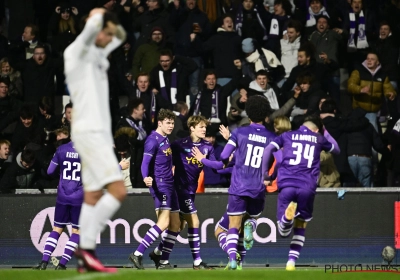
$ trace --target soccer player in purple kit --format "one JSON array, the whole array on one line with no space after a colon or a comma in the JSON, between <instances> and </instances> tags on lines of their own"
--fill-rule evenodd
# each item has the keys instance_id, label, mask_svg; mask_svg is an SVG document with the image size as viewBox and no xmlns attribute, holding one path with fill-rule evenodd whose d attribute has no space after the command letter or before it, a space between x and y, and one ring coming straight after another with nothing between
<instances>
[{"instance_id":1,"label":"soccer player in purple kit","mask_svg":"<svg viewBox=\"0 0 400 280\"><path fill-rule=\"evenodd\" d=\"M204 140L208 123L204 116L192 116L188 119L187 124L191 132L190 136L177 140L171 144L173 159L173 163L175 167L174 179L174 183L178 198L182 219L188 223L188 235L189 245L191 249L193 260L193 269L198 270L202 269L211 270L212 268L202 261L200 254L199 220L195 203L195 196L198 185L198 180L204 165L208 166L215 169L223 169L223 163L216 160L213 147L209 142ZM154 254L163 247L166 240L164 239L156 250L150 254L151 259L154 260L157 266L157 258ZM163 254L160 261L161 266L167 264L169 255ZM169 228L166 233L174 236L180 233L171 233ZM180 218L175 216L170 219ZM178 220L173 223L178 223Z\"/></svg>"},{"instance_id":2,"label":"soccer player in purple kit","mask_svg":"<svg viewBox=\"0 0 400 280\"><path fill-rule=\"evenodd\" d=\"M167 137L172 131L174 127L175 114L171 111L166 109L161 109L158 114L158 127L146 140L144 146L144 154L141 169L143 180L148 187L154 200L155 208L157 216L157 223L149 229L136 251L130 254L129 259L137 269L144 269L142 262L144 252L160 235L162 232L168 228L168 233L164 241L164 245L162 251L162 256L167 260L170 252L171 252L180 228L179 211L179 207L177 195L174 186L174 182L172 170L172 152L169 141ZM167 269L172 268L168 262L159 266L158 269Z\"/></svg>"},{"instance_id":3,"label":"soccer player in purple kit","mask_svg":"<svg viewBox=\"0 0 400 280\"><path fill-rule=\"evenodd\" d=\"M243 218L246 213L252 218L256 218L260 215L264 208L265 196L265 185L263 184L261 166L264 149L275 136L273 132L269 131L263 126L263 122L269 114L270 108L268 100L263 96L251 96L246 103L246 111L251 122L249 126L240 127L232 132L228 142L225 147L221 155L221 160L226 163L234 150L235 152L235 164L232 171L231 184L228 191L229 195L227 213L229 217L229 227L226 240L227 244L227 250L229 257L229 267L233 270L237 270L237 262L236 258L238 241ZM250 230L249 224L245 234L252 238L252 229Z\"/></svg>"},{"instance_id":4,"label":"soccer player in purple kit","mask_svg":"<svg viewBox=\"0 0 400 280\"><path fill-rule=\"evenodd\" d=\"M320 154L322 150L329 152L338 153L340 152L338 145L332 138L330 143L323 135L319 134L318 121L317 117L309 117L298 130L286 132L276 138L265 148L263 160L263 169L264 179L269 180L268 171L269 163L273 152L282 148L282 161L278 170L278 192L277 217L278 231L282 237L289 237L293 228L293 236L291 241L288 261L286 265L286 270L291 271L295 270L295 263L299 256L305 240L305 229L307 224L312 218L313 206L319 174L320 164Z\"/></svg>"},{"instance_id":5,"label":"soccer player in purple kit","mask_svg":"<svg viewBox=\"0 0 400 280\"><path fill-rule=\"evenodd\" d=\"M53 157L47 171L48 175L54 175L59 171L60 177L57 194L57 198L55 210L53 231L51 232L46 241L43 253L42 261L32 269L46 270L51 255L57 246L58 240L65 227L70 224L72 225L72 233L69 240L66 245L64 253L61 259L55 270L65 270L67 262L70 260L79 242L79 217L83 200L83 190L81 178L81 165L79 156L73 146L72 142L60 146Z\"/></svg>"}]
</instances>

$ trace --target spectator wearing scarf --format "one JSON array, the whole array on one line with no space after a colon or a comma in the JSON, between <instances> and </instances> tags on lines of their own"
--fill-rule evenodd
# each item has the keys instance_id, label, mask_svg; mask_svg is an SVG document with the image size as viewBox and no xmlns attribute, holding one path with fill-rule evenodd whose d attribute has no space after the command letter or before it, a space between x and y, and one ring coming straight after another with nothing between
<instances>
[{"instance_id":1,"label":"spectator wearing scarf","mask_svg":"<svg viewBox=\"0 0 400 280\"><path fill-rule=\"evenodd\" d=\"M372 41L375 38L377 29L376 19L373 12L363 8L363 4L362 0L351 0L351 9L343 20L343 29L333 29L340 34L344 32L348 34L347 53L348 70L350 74L357 66L363 62L367 54Z\"/></svg>"},{"instance_id":2,"label":"spectator wearing scarf","mask_svg":"<svg viewBox=\"0 0 400 280\"><path fill-rule=\"evenodd\" d=\"M268 32L267 25L269 17L267 12L264 7L260 7L255 4L253 0L242 0L242 4L238 6L237 10L232 13L235 15L235 24L237 33L243 38L247 38L250 37L255 39L260 43L268 39Z\"/></svg>"},{"instance_id":3,"label":"spectator wearing scarf","mask_svg":"<svg viewBox=\"0 0 400 280\"><path fill-rule=\"evenodd\" d=\"M196 98L189 111L189 115L201 115L210 120L211 124L215 125L217 128L221 124L227 125L226 107L227 109L227 97L236 89L241 76L241 71L237 70L234 76L231 81L224 86L217 85L216 79L217 77L215 71L210 70L205 73L204 85L202 90L197 94Z\"/></svg>"},{"instance_id":4,"label":"spectator wearing scarf","mask_svg":"<svg viewBox=\"0 0 400 280\"><path fill-rule=\"evenodd\" d=\"M242 50L246 57L242 61L242 72L244 76L249 76L253 81L256 77L256 73L261 70L266 70L270 73L270 77L276 81L278 81L284 77L285 73L284 68L279 60L276 55L272 52L266 49L262 48L256 48L254 40L251 38L247 38L242 41Z\"/></svg>"},{"instance_id":5,"label":"spectator wearing scarf","mask_svg":"<svg viewBox=\"0 0 400 280\"><path fill-rule=\"evenodd\" d=\"M160 64L153 68L150 74L150 81L152 85L152 91L156 92L160 99L159 104L160 108L173 109L173 105L177 103L177 101L186 101L186 95L189 93L188 76L197 70L198 66L192 59L179 56L173 57L171 50L162 50L160 53Z\"/></svg>"},{"instance_id":6,"label":"spectator wearing scarf","mask_svg":"<svg viewBox=\"0 0 400 280\"><path fill-rule=\"evenodd\" d=\"M268 13L269 17L268 23L268 29L269 31L268 36L268 40L266 46L266 48L272 51L278 56L280 55L280 40L282 37L284 32L287 28L287 24L290 19L292 6L289 0L275 0L274 5L274 14Z\"/></svg>"}]
</instances>

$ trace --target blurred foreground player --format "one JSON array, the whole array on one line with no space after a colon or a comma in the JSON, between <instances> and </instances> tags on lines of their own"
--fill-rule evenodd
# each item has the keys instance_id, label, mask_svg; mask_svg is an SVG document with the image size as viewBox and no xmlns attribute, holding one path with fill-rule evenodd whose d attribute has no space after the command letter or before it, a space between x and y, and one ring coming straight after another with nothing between
<instances>
[{"instance_id":1,"label":"blurred foreground player","mask_svg":"<svg viewBox=\"0 0 400 280\"><path fill-rule=\"evenodd\" d=\"M71 258L79 242L79 216L83 200L83 190L81 178L81 165L79 156L73 146L72 141L59 147L51 161L47 171L48 175L53 175L59 172L60 176L57 193L57 200L55 209L53 230L47 238L43 253L42 261L32 269L46 270L51 255L57 246L58 240L64 229L68 224L72 225L72 233L65 247L64 253L60 262L55 269L58 270L66 270L65 265Z\"/></svg>"},{"instance_id":2,"label":"blurred foreground player","mask_svg":"<svg viewBox=\"0 0 400 280\"><path fill-rule=\"evenodd\" d=\"M83 31L65 51L64 56L66 80L74 107L72 117L72 135L75 147L81 158L83 184L85 193L79 221L81 234L79 247L75 253L78 260L78 271L116 272L116 268L107 268L100 262L95 253L97 235L105 228L106 223L119 208L126 195L126 191L119 166L113 151L113 139L111 129L111 118L109 108L109 87L107 77L107 70L109 66L107 56L125 40L126 34L115 15L103 9L93 9L90 13ZM103 194L103 188L107 188L107 192Z\"/></svg>"},{"instance_id":3,"label":"blurred foreground player","mask_svg":"<svg viewBox=\"0 0 400 280\"><path fill-rule=\"evenodd\" d=\"M265 148L262 167L265 180L270 180L267 170L273 152L282 148L282 161L278 169L278 200L277 209L278 231L282 237L288 237L293 229L293 233L286 270L290 271L295 270L295 263L298 258L305 241L305 229L307 224L312 218L313 206L319 174L320 164L320 154L322 150L329 152L340 153L337 143L331 143L325 137L318 133L319 129L317 125L318 119L314 120L310 118L297 130L286 132L276 138Z\"/></svg>"}]
</instances>

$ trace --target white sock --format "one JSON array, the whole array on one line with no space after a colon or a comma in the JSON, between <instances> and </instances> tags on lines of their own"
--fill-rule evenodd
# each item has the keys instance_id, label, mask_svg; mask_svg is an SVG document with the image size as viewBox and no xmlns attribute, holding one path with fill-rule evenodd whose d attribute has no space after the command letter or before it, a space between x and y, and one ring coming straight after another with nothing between
<instances>
[{"instance_id":1,"label":"white sock","mask_svg":"<svg viewBox=\"0 0 400 280\"><path fill-rule=\"evenodd\" d=\"M194 260L194 265L196 266L200 265L200 264L202 261L202 259L196 259L198 260Z\"/></svg>"},{"instance_id":2,"label":"white sock","mask_svg":"<svg viewBox=\"0 0 400 280\"><path fill-rule=\"evenodd\" d=\"M94 208L93 212L93 216L90 217L90 221L88 221L87 229L87 233L84 240L80 242L82 249L89 249L94 250L96 247L96 240L98 233L102 232L106 226L107 222L115 213L119 208L122 203L109 193L105 193L96 204L93 208ZM81 234L81 240L83 239Z\"/></svg>"},{"instance_id":3,"label":"white sock","mask_svg":"<svg viewBox=\"0 0 400 280\"><path fill-rule=\"evenodd\" d=\"M90 240L89 228L94 215L95 210L95 206L87 204L88 203L83 203L81 209L79 220L80 230L80 238L79 245L81 248L94 250L94 246L92 249L90 245L92 243ZM96 237L94 237L94 240L96 240Z\"/></svg>"},{"instance_id":4,"label":"white sock","mask_svg":"<svg viewBox=\"0 0 400 280\"><path fill-rule=\"evenodd\" d=\"M144 254L140 253L142 252L136 251L134 253L135 256L141 256Z\"/></svg>"}]
</instances>

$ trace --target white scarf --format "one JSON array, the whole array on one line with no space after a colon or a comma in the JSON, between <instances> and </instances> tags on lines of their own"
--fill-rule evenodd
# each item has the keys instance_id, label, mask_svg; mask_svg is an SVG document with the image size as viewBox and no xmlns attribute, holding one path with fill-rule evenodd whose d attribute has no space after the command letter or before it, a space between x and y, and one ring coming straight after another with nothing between
<instances>
[{"instance_id":1,"label":"white scarf","mask_svg":"<svg viewBox=\"0 0 400 280\"><path fill-rule=\"evenodd\" d=\"M348 43L348 51L353 52L357 50L358 49L364 49L369 47L367 40L365 25L365 19L363 11L361 11L359 15L358 30L358 35L357 46L355 45L354 36L355 34L356 18L354 13L349 13L350 23L350 35Z\"/></svg>"},{"instance_id":2,"label":"white scarf","mask_svg":"<svg viewBox=\"0 0 400 280\"><path fill-rule=\"evenodd\" d=\"M329 17L328 13L326 11L325 7L322 7L320 11L318 13L314 13L311 8L312 7L309 7L308 12L308 18L306 24L307 27L310 27L316 25L316 21L315 16L320 16L321 14L325 16Z\"/></svg>"},{"instance_id":3,"label":"white scarf","mask_svg":"<svg viewBox=\"0 0 400 280\"><path fill-rule=\"evenodd\" d=\"M258 85L256 81L252 81L249 86L249 88L263 93L263 94L268 100L272 109L274 110L278 110L279 109L279 105L276 94L272 88L273 87L267 87L267 89L263 89Z\"/></svg>"},{"instance_id":4,"label":"white scarf","mask_svg":"<svg viewBox=\"0 0 400 280\"><path fill-rule=\"evenodd\" d=\"M400 134L400 119L396 122L395 126L394 126L392 131L394 132L392 133Z\"/></svg>"},{"instance_id":5,"label":"white scarf","mask_svg":"<svg viewBox=\"0 0 400 280\"><path fill-rule=\"evenodd\" d=\"M261 59L260 60L260 55L258 51L259 50L255 50L250 56L246 57L246 61L250 63L254 63L255 65L255 72L259 72L257 71L262 70L266 69L266 66L264 66Z\"/></svg>"}]
</instances>

